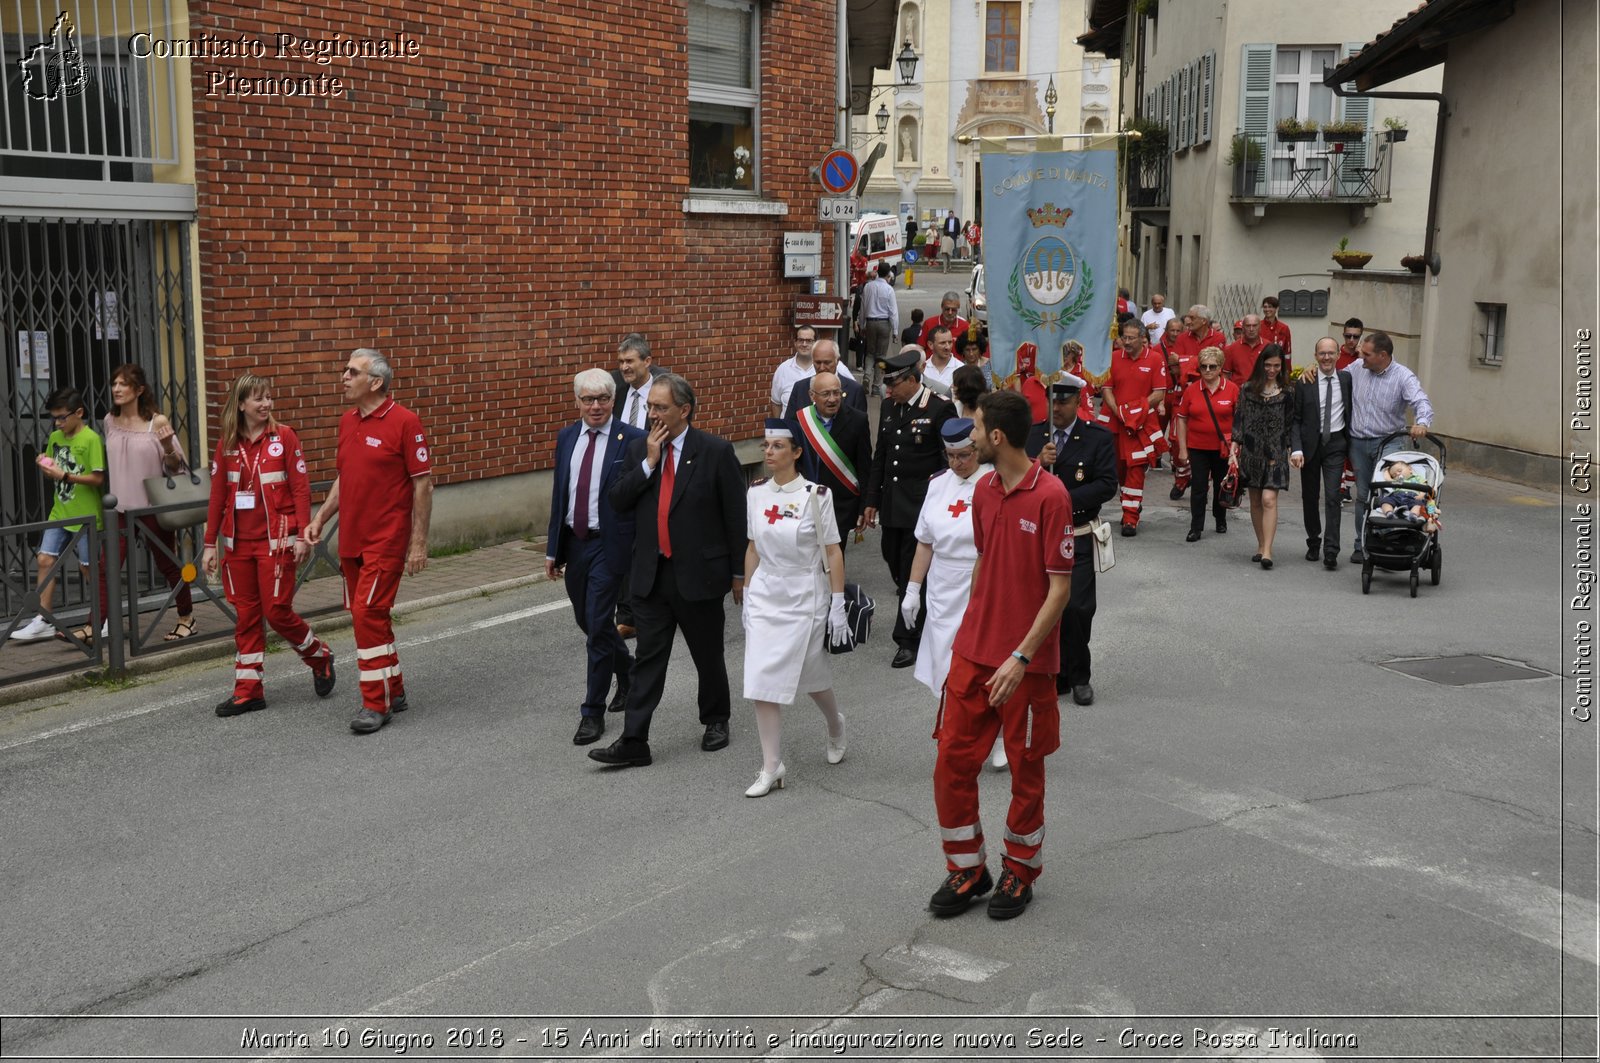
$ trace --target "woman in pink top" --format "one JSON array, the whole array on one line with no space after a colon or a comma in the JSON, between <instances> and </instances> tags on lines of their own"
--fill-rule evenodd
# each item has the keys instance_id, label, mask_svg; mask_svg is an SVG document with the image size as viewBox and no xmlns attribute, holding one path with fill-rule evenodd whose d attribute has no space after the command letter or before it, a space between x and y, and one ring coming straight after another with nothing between
<instances>
[{"instance_id":1,"label":"woman in pink top","mask_svg":"<svg viewBox=\"0 0 1600 1063\"><path fill-rule=\"evenodd\" d=\"M119 514L149 506L144 479L174 473L184 465L184 453L167 417L159 413L142 367L126 363L116 368L110 380L114 410L104 418L104 434L111 491L116 495ZM193 617L192 594L176 560L177 533L162 528L153 515L138 518L147 536L167 549L151 549L155 564L170 587L179 586L175 602L178 614L176 626L163 637L167 642L192 637L198 630ZM132 532L121 537L117 565L101 565L100 590L109 612L112 600L108 592L106 569L114 568L120 577Z\"/></svg>"}]
</instances>

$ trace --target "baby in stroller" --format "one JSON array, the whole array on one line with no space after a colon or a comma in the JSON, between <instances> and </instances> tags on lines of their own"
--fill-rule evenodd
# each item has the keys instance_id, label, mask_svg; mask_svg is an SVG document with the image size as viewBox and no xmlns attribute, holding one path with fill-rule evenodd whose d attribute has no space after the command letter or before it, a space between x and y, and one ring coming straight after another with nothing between
<instances>
[{"instance_id":1,"label":"baby in stroller","mask_svg":"<svg viewBox=\"0 0 1600 1063\"><path fill-rule=\"evenodd\" d=\"M1437 502L1428 489L1432 485L1427 475L1404 460L1391 462L1384 470L1385 480L1393 488L1377 499L1373 515L1390 518L1399 517L1422 523L1427 531L1436 531L1440 523ZM1416 490L1404 485L1419 485Z\"/></svg>"}]
</instances>

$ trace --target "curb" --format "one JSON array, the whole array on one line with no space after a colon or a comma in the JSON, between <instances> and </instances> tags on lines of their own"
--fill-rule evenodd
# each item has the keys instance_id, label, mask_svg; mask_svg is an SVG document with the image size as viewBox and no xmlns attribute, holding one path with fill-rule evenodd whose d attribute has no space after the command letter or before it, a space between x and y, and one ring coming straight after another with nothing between
<instances>
[{"instance_id":1,"label":"curb","mask_svg":"<svg viewBox=\"0 0 1600 1063\"><path fill-rule=\"evenodd\" d=\"M181 665L231 657L234 651L225 639L220 638L198 645L167 650L129 660L124 672L127 677L147 676ZM395 604L392 615L401 616L478 597L485 597L547 581L541 572L473 587L461 588ZM80 689L87 677L101 677L105 670L89 668L43 677L0 689L0 707ZM352 622L350 612L342 609L316 617L316 631L327 632L349 629ZM284 640L269 629L268 646L282 646Z\"/></svg>"}]
</instances>

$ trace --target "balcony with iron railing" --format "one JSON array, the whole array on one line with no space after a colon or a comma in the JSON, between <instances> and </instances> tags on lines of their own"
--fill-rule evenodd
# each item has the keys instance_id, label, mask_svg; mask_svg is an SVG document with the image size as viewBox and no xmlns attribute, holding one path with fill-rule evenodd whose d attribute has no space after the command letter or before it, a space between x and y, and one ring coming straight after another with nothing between
<instances>
[{"instance_id":1,"label":"balcony with iron railing","mask_svg":"<svg viewBox=\"0 0 1600 1063\"><path fill-rule=\"evenodd\" d=\"M1159 154L1149 157L1130 159L1127 171L1127 203L1131 212L1165 212L1169 209L1171 200L1171 172L1172 156L1163 149Z\"/></svg>"},{"instance_id":2,"label":"balcony with iron railing","mask_svg":"<svg viewBox=\"0 0 1600 1063\"><path fill-rule=\"evenodd\" d=\"M1235 133L1227 159L1230 169L1230 200L1235 203L1256 204L1281 203L1371 205L1390 200L1395 138L1391 132L1370 130L1345 138L1326 133L1300 134L1292 141L1277 133Z\"/></svg>"}]
</instances>

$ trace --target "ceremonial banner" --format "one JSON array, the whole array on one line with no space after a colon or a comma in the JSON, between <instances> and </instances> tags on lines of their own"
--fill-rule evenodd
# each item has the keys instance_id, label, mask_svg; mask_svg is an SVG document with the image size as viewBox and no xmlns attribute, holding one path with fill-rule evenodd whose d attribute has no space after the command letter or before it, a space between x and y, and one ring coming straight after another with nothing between
<instances>
[{"instance_id":1,"label":"ceremonial banner","mask_svg":"<svg viewBox=\"0 0 1600 1063\"><path fill-rule=\"evenodd\" d=\"M991 373L1002 386L1018 372L1019 353L1027 343L1037 347L1037 375L1047 382L1060 373L1063 343L1074 338L1085 346L1084 366L1094 383L1105 380L1110 366L1110 328L1115 319L1117 292L1117 152L1113 149L1016 153L1006 151L1004 142L985 142L982 156L984 255L989 302Z\"/></svg>"}]
</instances>

